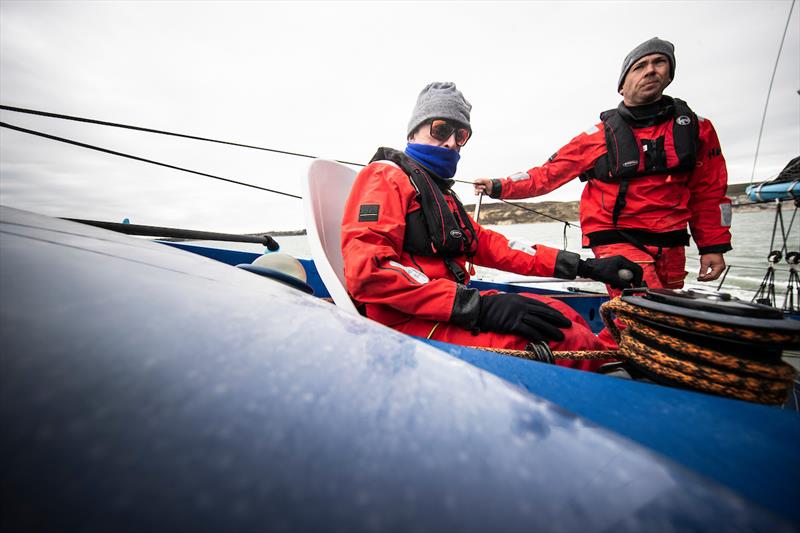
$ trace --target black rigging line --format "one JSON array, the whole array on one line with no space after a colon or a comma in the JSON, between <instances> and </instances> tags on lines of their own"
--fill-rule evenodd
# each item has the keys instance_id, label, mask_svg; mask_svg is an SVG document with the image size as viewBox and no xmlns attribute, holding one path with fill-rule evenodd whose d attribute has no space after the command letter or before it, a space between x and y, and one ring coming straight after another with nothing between
<instances>
[{"instance_id":1,"label":"black rigging line","mask_svg":"<svg viewBox=\"0 0 800 533\"><path fill-rule=\"evenodd\" d=\"M316 159L317 156L226 141L179 133L81 117L4 105L0 105L0 110L22 113L113 127L203 141L271 152L307 158ZM0 122L0 126L26 133L119 156L187 172L207 177L300 199L302 197L291 194L209 174L127 154L43 133ZM569 222L522 205L500 200L505 203L556 221L563 223L567 226L575 226ZM340 160L333 160L340 163L364 168L364 164ZM461 180L454 180L461 183L473 184L472 182Z\"/></svg>"},{"instance_id":2,"label":"black rigging line","mask_svg":"<svg viewBox=\"0 0 800 533\"><path fill-rule=\"evenodd\" d=\"M192 230L188 230L177 228L110 222L73 218L63 218L63 219L131 235L180 239L223 241L229 242L252 243L264 245L271 251L277 251L279 247L278 243L270 236L266 234L253 234L247 235L222 233Z\"/></svg>"},{"instance_id":3,"label":"black rigging line","mask_svg":"<svg viewBox=\"0 0 800 533\"><path fill-rule=\"evenodd\" d=\"M124 124L48 112L10 106L0 105L0 110L3 110L48 117L107 126L133 130L209 142L234 146L295 156L313 159L317 159L317 156L257 146L190 135ZM364 167L364 164L340 160L334 160L337 162L355 166Z\"/></svg>"},{"instance_id":4,"label":"black rigging line","mask_svg":"<svg viewBox=\"0 0 800 533\"><path fill-rule=\"evenodd\" d=\"M107 126L209 142L265 151L307 158L316 159L316 156L220 140L130 125L49 112L16 107L4 105L0 105L0 110L9 111ZM44 133L15 126L1 121L0 126L26 133L102 152L190 173L291 197L301 199L299 196L201 172L119 152ZM499 200L505 203L565 224L565 226L575 226L569 222L527 207L504 200ZM340 160L333 160L339 163L362 167L364 164ZM461 180L453 180L462 183L472 184L472 182Z\"/></svg>"},{"instance_id":5,"label":"black rigging line","mask_svg":"<svg viewBox=\"0 0 800 533\"><path fill-rule=\"evenodd\" d=\"M760 147L766 116L769 101L778 65L779 60L782 50L789 25L795 1L796 0L792 0L789 12L778 52L772 74L766 99L760 127L751 175L750 183L754 182L753 181Z\"/></svg>"},{"instance_id":6,"label":"black rigging line","mask_svg":"<svg viewBox=\"0 0 800 533\"><path fill-rule=\"evenodd\" d=\"M536 214L543 216L562 223L566 226L572 227L576 227L576 225L564 220L552 216L533 209L523 205L507 201L508 200L498 199L500 201L512 206L535 213ZM453 181L470 185L474 185L474 183L469 181L463 180L454 179Z\"/></svg>"},{"instance_id":7,"label":"black rigging line","mask_svg":"<svg viewBox=\"0 0 800 533\"><path fill-rule=\"evenodd\" d=\"M519 204L500 199L500 201L512 206L535 213L562 223L570 227L575 227L575 225L569 222L538 211Z\"/></svg>"},{"instance_id":8,"label":"black rigging line","mask_svg":"<svg viewBox=\"0 0 800 533\"><path fill-rule=\"evenodd\" d=\"M301 199L302 197L292 194L247 183L201 172L144 158L72 140L12 125L4 122L0 122L0 127L8 128L17 131L61 142L118 156L149 163L168 168L182 171L231 183L278 194L294 198Z\"/></svg>"}]
</instances>

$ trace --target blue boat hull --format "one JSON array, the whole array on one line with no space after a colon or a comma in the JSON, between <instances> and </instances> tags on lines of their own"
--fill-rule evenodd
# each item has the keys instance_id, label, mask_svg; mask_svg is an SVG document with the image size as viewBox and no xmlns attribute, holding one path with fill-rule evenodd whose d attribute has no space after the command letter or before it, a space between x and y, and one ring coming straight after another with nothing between
<instances>
[{"instance_id":1,"label":"blue boat hull","mask_svg":"<svg viewBox=\"0 0 800 533\"><path fill-rule=\"evenodd\" d=\"M797 511L767 506L732 486L718 482L628 438L616 428L569 411L571 396L606 393L617 402L617 421L641 422L635 409L648 395L616 379L505 358L495 360L523 365L510 374L447 352L353 315L279 283L180 250L76 224L4 208L0 212L0 339L3 385L0 389L0 454L3 458L3 524L14 529L82 531L417 530L501 531L694 530L700 529L790 531L798 527ZM752 438L797 443L798 417L773 409L721 400L731 407L717 414L748 419L756 411L774 431L753 433ZM798 475L798 457L779 446L774 448L785 472L752 472L749 481L765 486ZM691 402L699 395L659 387L658 403ZM535 379L562 381L563 395L536 390ZM665 423L673 413L652 413L651 428ZM716 455L701 449L703 460L716 461Z\"/></svg>"}]
</instances>

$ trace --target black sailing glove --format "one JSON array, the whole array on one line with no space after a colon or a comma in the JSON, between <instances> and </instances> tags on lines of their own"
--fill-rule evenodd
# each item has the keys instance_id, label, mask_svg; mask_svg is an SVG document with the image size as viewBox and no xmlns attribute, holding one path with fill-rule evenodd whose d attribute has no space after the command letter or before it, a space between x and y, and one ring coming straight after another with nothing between
<instances>
[{"instance_id":1,"label":"black sailing glove","mask_svg":"<svg viewBox=\"0 0 800 533\"><path fill-rule=\"evenodd\" d=\"M630 287L640 287L642 282L643 270L639 265L631 261L620 255L605 258L581 260L578 265L578 276L588 278L608 284L614 288L619 289Z\"/></svg>"},{"instance_id":2,"label":"black sailing glove","mask_svg":"<svg viewBox=\"0 0 800 533\"><path fill-rule=\"evenodd\" d=\"M532 341L554 340L559 341L564 340L564 333L557 328L566 328L571 326L571 321L555 309L539 301L516 294L501 293L493 295L484 295L480 297L480 311L477 326L483 331L488 331L500 333L513 333Z\"/></svg>"}]
</instances>

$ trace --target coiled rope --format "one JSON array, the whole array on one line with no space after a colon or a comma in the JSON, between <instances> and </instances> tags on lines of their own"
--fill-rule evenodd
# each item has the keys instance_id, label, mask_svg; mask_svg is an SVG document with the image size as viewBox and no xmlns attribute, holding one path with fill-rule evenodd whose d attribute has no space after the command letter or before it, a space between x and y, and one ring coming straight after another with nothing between
<instances>
[{"instance_id":1,"label":"coiled rope","mask_svg":"<svg viewBox=\"0 0 800 533\"><path fill-rule=\"evenodd\" d=\"M571 351L557 351L548 356L541 345L532 350L514 350L479 347L474 348L537 361L552 362L552 358L581 360L592 359L623 360L655 381L676 386L757 403L772 404L784 404L792 389L796 373L794 368L781 360L780 346L800 344L800 335L793 333L751 329L708 322L642 308L616 298L600 306L600 314L609 331L620 347L616 350ZM724 353L717 348L722 345L730 347L733 354ZM615 315L626 328L619 328L611 315Z\"/></svg>"}]
</instances>

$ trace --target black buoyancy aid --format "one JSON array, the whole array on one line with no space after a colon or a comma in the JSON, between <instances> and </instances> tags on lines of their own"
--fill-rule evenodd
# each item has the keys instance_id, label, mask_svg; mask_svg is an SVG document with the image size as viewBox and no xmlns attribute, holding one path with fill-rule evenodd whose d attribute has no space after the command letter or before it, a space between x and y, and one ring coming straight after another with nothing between
<instances>
[{"instance_id":1,"label":"black buoyancy aid","mask_svg":"<svg viewBox=\"0 0 800 533\"><path fill-rule=\"evenodd\" d=\"M600 115L604 128L607 153L596 160L593 168L581 176L581 180L596 179L613 182L649 175L688 171L695 167L699 145L699 126L697 116L683 100L666 97L667 101L666 112L660 115L661 121L672 120L672 128L665 134L672 139L667 139L663 136L653 139L642 139L638 142L633 130L637 126L629 110L621 102L618 108L605 111ZM678 162L668 166L667 149L675 151L669 159Z\"/></svg>"},{"instance_id":2,"label":"black buoyancy aid","mask_svg":"<svg viewBox=\"0 0 800 533\"><path fill-rule=\"evenodd\" d=\"M642 176L689 171L695 167L699 148L699 124L697 116L684 101L664 96L658 104L662 107L651 116L638 118L622 103L615 109L605 111L600 115L604 128L607 153L597 159L593 168L580 176L581 181L592 179L618 183L619 187L612 211L612 221L617 237L650 254L643 239L630 231L619 229L617 225L621 213L627 204L626 198L630 180ZM653 139L638 140L633 130L672 120L672 128L667 130L666 135ZM688 237L683 231L679 238L682 245ZM589 235L590 243L600 237L596 231L594 235ZM663 247L659 246L655 259L660 256ZM668 159L667 148L674 151ZM669 159L678 162L669 165Z\"/></svg>"},{"instance_id":3,"label":"black buoyancy aid","mask_svg":"<svg viewBox=\"0 0 800 533\"><path fill-rule=\"evenodd\" d=\"M403 249L410 254L442 257L458 282L462 283L466 277L464 272L451 259L463 256L472 257L477 250L477 240L474 228L461 202L451 190L453 181L433 177L425 168L403 152L390 148L380 147L370 162L381 161L390 161L398 165L406 174L418 193L417 200L422 208L407 214ZM457 207L458 214L451 211L443 195L451 195Z\"/></svg>"}]
</instances>

